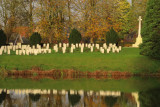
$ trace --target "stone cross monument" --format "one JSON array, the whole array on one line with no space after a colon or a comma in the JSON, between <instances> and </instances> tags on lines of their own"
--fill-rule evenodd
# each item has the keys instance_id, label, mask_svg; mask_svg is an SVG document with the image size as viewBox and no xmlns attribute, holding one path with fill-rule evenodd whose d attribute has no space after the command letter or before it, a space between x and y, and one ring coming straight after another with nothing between
<instances>
[{"instance_id":1,"label":"stone cross monument","mask_svg":"<svg viewBox=\"0 0 160 107\"><path fill-rule=\"evenodd\" d=\"M138 37L137 36L136 40L135 44L132 45L132 47L140 47L138 46L142 43L141 30L141 24L142 20L140 15L138 20L139 22Z\"/></svg>"}]
</instances>

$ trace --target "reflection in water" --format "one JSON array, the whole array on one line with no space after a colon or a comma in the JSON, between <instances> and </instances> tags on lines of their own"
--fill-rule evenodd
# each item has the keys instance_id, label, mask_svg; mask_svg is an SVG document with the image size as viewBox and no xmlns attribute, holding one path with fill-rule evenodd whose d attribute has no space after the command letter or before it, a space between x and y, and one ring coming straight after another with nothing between
<instances>
[{"instance_id":1,"label":"reflection in water","mask_svg":"<svg viewBox=\"0 0 160 107\"><path fill-rule=\"evenodd\" d=\"M52 90L54 89L48 90L30 90L32 89L20 90L16 89L10 90L4 89L6 90L1 89L0 92L0 107L137 107L137 103L133 93L125 93L110 91L88 91L78 90L80 91L74 90Z\"/></svg>"},{"instance_id":2,"label":"reflection in water","mask_svg":"<svg viewBox=\"0 0 160 107\"><path fill-rule=\"evenodd\" d=\"M70 102L72 106L74 106L80 101L81 97L79 94L77 94L71 95L69 91L68 96L69 102Z\"/></svg>"},{"instance_id":3,"label":"reflection in water","mask_svg":"<svg viewBox=\"0 0 160 107\"><path fill-rule=\"evenodd\" d=\"M112 80L108 79L104 80L85 79L71 80L55 80L45 79L37 81L33 81L29 79L25 79L19 78L18 79L6 78L7 79L0 80L0 107L74 107L129 107L160 107L160 91L159 93L160 87L160 83L159 79L149 78L132 78L125 80L122 79L117 81L118 80ZM116 90L114 91L108 91L110 90ZM35 89L30 89L30 88L34 88ZM45 87L46 89L43 88ZM23 88L25 89L20 89Z\"/></svg>"},{"instance_id":4,"label":"reflection in water","mask_svg":"<svg viewBox=\"0 0 160 107\"><path fill-rule=\"evenodd\" d=\"M139 93L140 107L160 107L160 88L155 88L157 89L152 89L142 92Z\"/></svg>"},{"instance_id":5,"label":"reflection in water","mask_svg":"<svg viewBox=\"0 0 160 107\"><path fill-rule=\"evenodd\" d=\"M116 103L118 99L118 97L108 96L106 96L105 99L106 106L107 104L109 107L113 107Z\"/></svg>"},{"instance_id":6,"label":"reflection in water","mask_svg":"<svg viewBox=\"0 0 160 107\"><path fill-rule=\"evenodd\" d=\"M0 104L5 100L6 96L6 92L3 91L5 90L3 90L0 95Z\"/></svg>"}]
</instances>

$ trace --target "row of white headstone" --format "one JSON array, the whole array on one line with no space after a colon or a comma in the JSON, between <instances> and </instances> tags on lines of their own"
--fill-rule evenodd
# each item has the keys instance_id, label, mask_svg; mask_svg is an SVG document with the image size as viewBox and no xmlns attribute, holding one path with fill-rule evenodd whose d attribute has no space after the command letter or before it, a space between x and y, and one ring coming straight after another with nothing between
<instances>
[{"instance_id":1,"label":"row of white headstone","mask_svg":"<svg viewBox=\"0 0 160 107\"><path fill-rule=\"evenodd\" d=\"M11 54L11 50L15 51L16 53L16 55L31 55L29 54L35 55L42 54L51 53L51 49L49 47L49 43L47 44L43 44L43 47L41 47L41 46L37 44L36 46L32 46L32 47L29 45L21 45L21 43L19 43L16 45L11 44L8 46L2 46L0 49L0 54L1 56L4 52L5 53L9 55ZM122 49L122 47L121 46L117 47L116 44L109 44L109 46L105 45L107 44L105 42L101 48L99 44L91 44L77 43L74 45L75 44L71 44L70 51L70 53L73 53L75 48L80 48L80 52L83 53L84 51L84 47L89 48L92 53L95 50L93 49L97 49L102 53L110 53L112 51L114 53L119 53ZM67 43L58 43L60 44L56 44L53 46L53 50L56 52L58 52L59 48L62 48L62 53L66 53L66 49L69 47L69 43L65 44Z\"/></svg>"},{"instance_id":2,"label":"row of white headstone","mask_svg":"<svg viewBox=\"0 0 160 107\"><path fill-rule=\"evenodd\" d=\"M106 50L106 53L110 53L111 50L114 54L115 52L119 53L122 49L122 47L121 46L117 47L116 44L109 44L109 46L105 45L107 44L105 42L101 48L99 44L87 44L81 43L83 44L79 43L80 44L76 43L78 44L73 45L75 44L71 44L70 53L73 53L74 49L79 48L80 48L80 52L83 53L84 49L84 47L89 48L91 52L93 52L95 47L96 49L100 50L101 53L105 53ZM53 50L56 52L58 52L58 49L61 48L62 48L62 53L66 53L66 50L68 46L69 48L69 44L67 44L63 43L63 47L61 43L57 44L56 43L53 47Z\"/></svg>"},{"instance_id":3,"label":"row of white headstone","mask_svg":"<svg viewBox=\"0 0 160 107\"><path fill-rule=\"evenodd\" d=\"M49 47L49 43L47 44L43 44L43 45L42 49L41 46L37 44L36 46L32 46L32 47L29 45L21 45L21 43L16 44L18 45L13 45L11 42L9 46L2 46L0 49L0 55L2 55L4 53L10 55L11 54L11 50L16 52L16 55L30 55L31 54L36 55L40 54L51 53L51 49Z\"/></svg>"}]
</instances>

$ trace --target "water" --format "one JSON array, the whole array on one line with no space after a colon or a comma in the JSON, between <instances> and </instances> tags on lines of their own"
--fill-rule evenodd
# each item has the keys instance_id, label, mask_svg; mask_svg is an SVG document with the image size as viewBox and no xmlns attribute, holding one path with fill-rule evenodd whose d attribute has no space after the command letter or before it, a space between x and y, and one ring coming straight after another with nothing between
<instances>
[{"instance_id":1,"label":"water","mask_svg":"<svg viewBox=\"0 0 160 107\"><path fill-rule=\"evenodd\" d=\"M73 107L71 106L78 107L160 107L160 79L156 78L132 78L115 80L111 79L102 79L98 80L94 79L77 79L65 80L41 79L36 80L38 79L31 80L33 79L15 78L6 78L4 79L0 79L0 107Z\"/></svg>"}]
</instances>

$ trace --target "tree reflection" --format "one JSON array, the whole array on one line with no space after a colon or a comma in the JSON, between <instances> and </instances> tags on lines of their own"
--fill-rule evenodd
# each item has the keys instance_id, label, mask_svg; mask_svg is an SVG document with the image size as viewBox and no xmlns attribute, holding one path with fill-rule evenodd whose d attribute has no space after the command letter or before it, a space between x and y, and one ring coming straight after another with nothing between
<instances>
[{"instance_id":1,"label":"tree reflection","mask_svg":"<svg viewBox=\"0 0 160 107\"><path fill-rule=\"evenodd\" d=\"M48 103L48 107L52 107L53 105L53 90L50 90L49 99Z\"/></svg>"},{"instance_id":2,"label":"tree reflection","mask_svg":"<svg viewBox=\"0 0 160 107\"><path fill-rule=\"evenodd\" d=\"M116 104L118 98L117 97L107 96L105 98L105 102L107 106L112 107Z\"/></svg>"},{"instance_id":3,"label":"tree reflection","mask_svg":"<svg viewBox=\"0 0 160 107\"><path fill-rule=\"evenodd\" d=\"M5 99L6 97L6 92L2 91L0 95L0 106Z\"/></svg>"},{"instance_id":4,"label":"tree reflection","mask_svg":"<svg viewBox=\"0 0 160 107\"><path fill-rule=\"evenodd\" d=\"M55 97L56 104L55 102L56 105L54 106L61 107L62 107L62 97L60 93L58 91L57 94Z\"/></svg>"},{"instance_id":5,"label":"tree reflection","mask_svg":"<svg viewBox=\"0 0 160 107\"><path fill-rule=\"evenodd\" d=\"M32 101L36 102L40 99L41 95L39 94L31 94L30 92L29 97L30 97Z\"/></svg>"},{"instance_id":6,"label":"tree reflection","mask_svg":"<svg viewBox=\"0 0 160 107\"><path fill-rule=\"evenodd\" d=\"M80 101L81 97L79 94L75 94L71 95L69 91L68 96L69 102L70 102L72 106L74 106Z\"/></svg>"},{"instance_id":7,"label":"tree reflection","mask_svg":"<svg viewBox=\"0 0 160 107\"><path fill-rule=\"evenodd\" d=\"M159 107L160 105L160 88L155 88L157 89L152 89L142 92L139 93L139 95L140 107Z\"/></svg>"}]
</instances>

